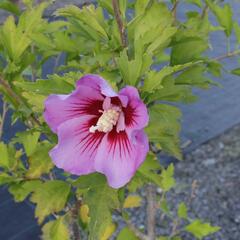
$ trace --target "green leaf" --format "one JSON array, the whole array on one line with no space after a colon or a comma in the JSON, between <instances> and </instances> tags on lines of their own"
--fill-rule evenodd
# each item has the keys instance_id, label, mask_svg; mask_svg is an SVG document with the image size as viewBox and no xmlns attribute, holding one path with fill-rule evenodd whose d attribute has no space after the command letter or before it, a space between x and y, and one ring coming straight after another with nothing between
<instances>
[{"instance_id":1,"label":"green leaf","mask_svg":"<svg viewBox=\"0 0 240 240\"><path fill-rule=\"evenodd\" d=\"M140 168L139 168L137 173L140 173L142 177L146 178L147 180L153 182L159 186L161 186L161 178L159 173L158 175L158 173L161 168L159 163L154 155L150 154L148 154L147 157L143 163Z\"/></svg>"},{"instance_id":2,"label":"green leaf","mask_svg":"<svg viewBox=\"0 0 240 240\"><path fill-rule=\"evenodd\" d=\"M117 237L116 240L139 240L136 235L135 235L133 231L126 227L124 227L120 232Z\"/></svg>"},{"instance_id":3,"label":"green leaf","mask_svg":"<svg viewBox=\"0 0 240 240\"><path fill-rule=\"evenodd\" d=\"M240 27L238 23L239 22L234 22L233 26L234 28L235 34L237 39L237 43L240 44Z\"/></svg>"},{"instance_id":4,"label":"green leaf","mask_svg":"<svg viewBox=\"0 0 240 240\"><path fill-rule=\"evenodd\" d=\"M132 42L134 46L135 58L142 55L144 53L151 54L156 53L163 50L164 48L168 46L170 42L172 37L176 32L176 28L172 25L174 20L172 15L165 3L159 3L155 1L150 4L146 1L137 1L135 5L137 16L129 23L128 28L128 32L129 42ZM147 9L145 7L148 5Z\"/></svg>"},{"instance_id":5,"label":"green leaf","mask_svg":"<svg viewBox=\"0 0 240 240\"><path fill-rule=\"evenodd\" d=\"M123 18L124 19L125 19L125 15L127 6L127 2L129 1L125 0L122 0L120 1L119 2L119 7L121 14L121 15Z\"/></svg>"},{"instance_id":6,"label":"green leaf","mask_svg":"<svg viewBox=\"0 0 240 240\"><path fill-rule=\"evenodd\" d=\"M43 226L42 230L43 234L42 236L43 240L69 240L70 238L70 234L68 225L65 223L65 219L64 216L60 216L62 217L59 217L55 220L48 222Z\"/></svg>"},{"instance_id":7,"label":"green leaf","mask_svg":"<svg viewBox=\"0 0 240 240\"><path fill-rule=\"evenodd\" d=\"M0 33L1 37L0 40L6 51L10 59L17 62L28 46L30 45L31 41L27 36L17 29L14 18L13 16L9 16L5 22L2 28Z\"/></svg>"},{"instance_id":8,"label":"green leaf","mask_svg":"<svg viewBox=\"0 0 240 240\"><path fill-rule=\"evenodd\" d=\"M32 155L36 149L37 147L38 141L40 136L40 132L24 131L25 132L20 132L16 134L15 142L18 142L23 144L25 151L27 155L28 156Z\"/></svg>"},{"instance_id":9,"label":"green leaf","mask_svg":"<svg viewBox=\"0 0 240 240\"><path fill-rule=\"evenodd\" d=\"M113 12L112 1L110 0L99 0L98 2L100 6L106 9L109 13L113 15L114 11Z\"/></svg>"},{"instance_id":10,"label":"green leaf","mask_svg":"<svg viewBox=\"0 0 240 240\"><path fill-rule=\"evenodd\" d=\"M219 6L215 3L214 3L210 0L206 0L206 2L216 17L220 25L225 29L225 33L228 38L231 34L233 26L233 22L232 17L233 15L231 6L229 4L225 4L223 7L223 8Z\"/></svg>"},{"instance_id":11,"label":"green leaf","mask_svg":"<svg viewBox=\"0 0 240 240\"><path fill-rule=\"evenodd\" d=\"M46 96L40 95L33 92L23 92L22 95L27 101L28 103L32 108L33 112L38 113L42 113L44 110L44 101L46 100Z\"/></svg>"},{"instance_id":12,"label":"green leaf","mask_svg":"<svg viewBox=\"0 0 240 240\"><path fill-rule=\"evenodd\" d=\"M13 183L15 180L13 177L4 172L0 172L0 186L6 184Z\"/></svg>"},{"instance_id":13,"label":"green leaf","mask_svg":"<svg viewBox=\"0 0 240 240\"><path fill-rule=\"evenodd\" d=\"M170 211L169 207L168 202L165 197L161 200L160 205L160 207L163 212L167 215L171 214L170 213Z\"/></svg>"},{"instance_id":14,"label":"green leaf","mask_svg":"<svg viewBox=\"0 0 240 240\"><path fill-rule=\"evenodd\" d=\"M73 5L69 5L69 6L57 10L56 14L61 16L74 18L78 20L89 28L93 30L100 36L105 38L109 38L105 30L106 29L105 22L101 8L95 8L95 6L94 5L90 5L81 9Z\"/></svg>"},{"instance_id":15,"label":"green leaf","mask_svg":"<svg viewBox=\"0 0 240 240\"><path fill-rule=\"evenodd\" d=\"M172 65L176 65L183 64L201 59L201 55L208 47L208 43L204 40L200 38L196 37L188 37L180 40L173 44L171 53L171 57L170 64ZM191 49L191 51L188 50Z\"/></svg>"},{"instance_id":16,"label":"green leaf","mask_svg":"<svg viewBox=\"0 0 240 240\"><path fill-rule=\"evenodd\" d=\"M16 151L15 147L13 143L9 143L8 145L2 142L0 142L0 154L1 152L0 159L0 166L10 171L13 171L17 164L20 156L18 156L18 153L21 151Z\"/></svg>"},{"instance_id":17,"label":"green leaf","mask_svg":"<svg viewBox=\"0 0 240 240\"><path fill-rule=\"evenodd\" d=\"M49 173L49 172L53 167L54 166L52 161L49 156L49 153L50 149L54 146L48 142L40 142L42 143L38 145L33 154L31 154L28 161L29 163L29 168L26 174L26 177L29 178L38 178L43 174Z\"/></svg>"},{"instance_id":18,"label":"green leaf","mask_svg":"<svg viewBox=\"0 0 240 240\"><path fill-rule=\"evenodd\" d=\"M149 94L146 101L149 102L155 101L157 100L173 102L191 103L195 101L196 101L197 97L192 94L192 90L190 86L184 85L179 85L175 84L175 81L173 77L171 76L164 78L161 84L162 86L162 88L155 91L151 94Z\"/></svg>"},{"instance_id":19,"label":"green leaf","mask_svg":"<svg viewBox=\"0 0 240 240\"><path fill-rule=\"evenodd\" d=\"M140 77L147 68L151 65L152 61L151 55L144 54L144 55L140 57L136 57L135 59L131 60L129 60L126 49L125 49L120 53L120 57L116 59L121 75L126 85L127 84L135 86L139 82L140 78Z\"/></svg>"},{"instance_id":20,"label":"green leaf","mask_svg":"<svg viewBox=\"0 0 240 240\"><path fill-rule=\"evenodd\" d=\"M53 75L48 75L49 80L39 80L35 82L15 82L15 85L21 88L25 91L29 91L35 93L46 96L47 95L55 93L56 94L67 94L73 91L74 90L74 86L65 80L64 76L59 76L55 74Z\"/></svg>"},{"instance_id":21,"label":"green leaf","mask_svg":"<svg viewBox=\"0 0 240 240\"><path fill-rule=\"evenodd\" d=\"M182 157L181 152L179 148L179 140L180 124L179 120L181 116L181 113L179 109L173 106L162 104L158 104L149 108L150 114L150 120L149 124L145 130L148 135L151 142L159 143L162 150L173 155L179 159L183 158Z\"/></svg>"},{"instance_id":22,"label":"green leaf","mask_svg":"<svg viewBox=\"0 0 240 240\"><path fill-rule=\"evenodd\" d=\"M144 91L149 92L153 92L157 90L157 89L161 89L163 87L162 84L162 80L166 77L170 75L185 69L197 63L194 63L190 62L182 65L168 66L163 67L160 71L156 72L157 71L149 71L149 72L145 80L144 81L144 85L142 89Z\"/></svg>"},{"instance_id":23,"label":"green leaf","mask_svg":"<svg viewBox=\"0 0 240 240\"><path fill-rule=\"evenodd\" d=\"M110 239L110 238L113 234L115 231L117 226L115 225L117 224L111 223L112 224L108 225L103 234L100 238L100 240L106 240Z\"/></svg>"},{"instance_id":24,"label":"green leaf","mask_svg":"<svg viewBox=\"0 0 240 240\"><path fill-rule=\"evenodd\" d=\"M220 227L214 226L212 226L208 223L204 223L200 220L196 219L198 220L195 220L184 228L188 232L192 233L196 238L201 239L207 236L220 230Z\"/></svg>"},{"instance_id":25,"label":"green leaf","mask_svg":"<svg viewBox=\"0 0 240 240\"><path fill-rule=\"evenodd\" d=\"M1 0L0 3L0 9L3 9L9 12L18 16L20 15L20 10L17 4L10 2L12 1L6 0Z\"/></svg>"},{"instance_id":26,"label":"green leaf","mask_svg":"<svg viewBox=\"0 0 240 240\"><path fill-rule=\"evenodd\" d=\"M14 200L17 202L21 202L25 200L29 194L36 190L37 188L41 187L41 181L37 180L30 180L32 181L28 181L17 183L11 184L9 188L9 192L14 196Z\"/></svg>"},{"instance_id":27,"label":"green leaf","mask_svg":"<svg viewBox=\"0 0 240 240\"><path fill-rule=\"evenodd\" d=\"M47 216L52 213L61 211L65 206L70 192L70 186L65 182L58 180L54 180L46 182L39 188L35 190L31 197L31 201L36 204L35 215L38 219L38 223L42 223L46 216Z\"/></svg>"},{"instance_id":28,"label":"green leaf","mask_svg":"<svg viewBox=\"0 0 240 240\"><path fill-rule=\"evenodd\" d=\"M162 32L160 36L159 36L148 46L147 51L149 53L155 53L160 51L166 47L167 47L171 40L171 39L176 32L177 32L177 28L175 27L166 27Z\"/></svg>"},{"instance_id":29,"label":"green leaf","mask_svg":"<svg viewBox=\"0 0 240 240\"><path fill-rule=\"evenodd\" d=\"M117 191L111 188L105 183L105 185L101 187L97 188L90 189L85 195L84 198L85 201L88 205L90 210L89 214L90 218L89 227L89 231L90 231L88 240L92 240L99 239L104 233L105 229L112 223L111 212L112 209L118 208L119 204Z\"/></svg>"},{"instance_id":30,"label":"green leaf","mask_svg":"<svg viewBox=\"0 0 240 240\"><path fill-rule=\"evenodd\" d=\"M207 62L207 71L209 71L209 74L210 72L213 76L220 77L221 77L222 64L220 62L216 61L211 61Z\"/></svg>"},{"instance_id":31,"label":"green leaf","mask_svg":"<svg viewBox=\"0 0 240 240\"><path fill-rule=\"evenodd\" d=\"M82 204L84 205L81 205L79 212L79 213L81 220L84 224L88 224L90 220L89 215L89 208L87 204Z\"/></svg>"},{"instance_id":32,"label":"green leaf","mask_svg":"<svg viewBox=\"0 0 240 240\"><path fill-rule=\"evenodd\" d=\"M178 206L178 217L180 218L187 219L188 218L187 207L184 202L181 202Z\"/></svg>"},{"instance_id":33,"label":"green leaf","mask_svg":"<svg viewBox=\"0 0 240 240\"><path fill-rule=\"evenodd\" d=\"M143 186L148 180L142 177L142 176L138 171L127 185L127 190L128 188L129 192L135 192L142 187L143 187Z\"/></svg>"},{"instance_id":34,"label":"green leaf","mask_svg":"<svg viewBox=\"0 0 240 240\"><path fill-rule=\"evenodd\" d=\"M201 8L202 7L202 3L201 0L184 0L188 3L195 4L197 6Z\"/></svg>"},{"instance_id":35,"label":"green leaf","mask_svg":"<svg viewBox=\"0 0 240 240\"><path fill-rule=\"evenodd\" d=\"M5 168L9 168L11 167L10 160L8 154L8 149L7 145L2 142L0 142L0 154L1 152L0 161L0 166Z\"/></svg>"},{"instance_id":36,"label":"green leaf","mask_svg":"<svg viewBox=\"0 0 240 240\"><path fill-rule=\"evenodd\" d=\"M73 186L79 188L83 189L98 188L104 187L106 183L106 179L105 176L99 173L94 173L90 174L81 176L76 180L73 182Z\"/></svg>"},{"instance_id":37,"label":"green leaf","mask_svg":"<svg viewBox=\"0 0 240 240\"><path fill-rule=\"evenodd\" d=\"M230 72L233 74L240 76L240 68L235 68L237 69L234 69Z\"/></svg>"},{"instance_id":38,"label":"green leaf","mask_svg":"<svg viewBox=\"0 0 240 240\"><path fill-rule=\"evenodd\" d=\"M134 195L130 195L124 200L123 207L124 208L132 208L139 207L141 206L142 198L140 196Z\"/></svg>"},{"instance_id":39,"label":"green leaf","mask_svg":"<svg viewBox=\"0 0 240 240\"><path fill-rule=\"evenodd\" d=\"M14 62L20 62L20 59L24 53L26 49L30 46L31 42L30 35L35 31L37 31L38 27L41 26L42 21L44 21L42 18L42 14L44 10L49 4L45 2L31 9L26 10L19 18L18 25L16 26L14 17L12 16L8 17L4 24L2 29L0 33L1 35L0 40L6 51L10 59Z\"/></svg>"},{"instance_id":40,"label":"green leaf","mask_svg":"<svg viewBox=\"0 0 240 240\"><path fill-rule=\"evenodd\" d=\"M22 31L25 35L30 36L32 33L37 32L41 29L42 25L45 21L42 17L44 10L49 6L50 2L43 2L40 4L35 6L28 9L21 15L19 19L18 26L19 31Z\"/></svg>"},{"instance_id":41,"label":"green leaf","mask_svg":"<svg viewBox=\"0 0 240 240\"><path fill-rule=\"evenodd\" d=\"M172 164L170 165L169 165L167 169L163 169L161 175L161 187L164 191L168 191L173 187L175 186L174 171L174 165Z\"/></svg>"},{"instance_id":42,"label":"green leaf","mask_svg":"<svg viewBox=\"0 0 240 240\"><path fill-rule=\"evenodd\" d=\"M149 0L136 0L135 7L135 16L137 16L141 15L145 12L146 8L149 3Z\"/></svg>"},{"instance_id":43,"label":"green leaf","mask_svg":"<svg viewBox=\"0 0 240 240\"><path fill-rule=\"evenodd\" d=\"M177 77L175 80L176 85L177 84L181 84L194 86L205 89L209 88L209 85L214 83L213 81L205 76L204 76L207 70L205 66L203 65L197 65L189 68L183 72L179 75Z\"/></svg>"}]
</instances>

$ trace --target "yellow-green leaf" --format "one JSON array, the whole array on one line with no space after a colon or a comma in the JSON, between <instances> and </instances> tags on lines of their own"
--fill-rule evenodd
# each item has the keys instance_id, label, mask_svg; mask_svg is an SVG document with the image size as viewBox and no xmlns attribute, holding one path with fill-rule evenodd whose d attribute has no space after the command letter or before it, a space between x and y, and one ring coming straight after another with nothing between
<instances>
[{"instance_id":1,"label":"yellow-green leaf","mask_svg":"<svg viewBox=\"0 0 240 240\"><path fill-rule=\"evenodd\" d=\"M80 213L79 211L80 217L82 222L86 224L89 223L90 219L89 214L89 208L87 204L83 204L80 208Z\"/></svg>"},{"instance_id":2,"label":"yellow-green leaf","mask_svg":"<svg viewBox=\"0 0 240 240\"><path fill-rule=\"evenodd\" d=\"M180 218L187 219L188 215L187 210L187 208L184 202L181 202L178 206L178 217Z\"/></svg>"},{"instance_id":3,"label":"yellow-green leaf","mask_svg":"<svg viewBox=\"0 0 240 240\"><path fill-rule=\"evenodd\" d=\"M0 142L0 154L1 152L0 159L0 166L8 168L10 167L10 165L8 153L7 145L2 142Z\"/></svg>"},{"instance_id":4,"label":"yellow-green leaf","mask_svg":"<svg viewBox=\"0 0 240 240\"><path fill-rule=\"evenodd\" d=\"M207 236L220 230L220 227L216 226L212 226L208 223L204 223L200 220L196 219L198 220L195 220L184 228L188 232L192 233L196 238L201 239Z\"/></svg>"},{"instance_id":5,"label":"yellow-green leaf","mask_svg":"<svg viewBox=\"0 0 240 240\"><path fill-rule=\"evenodd\" d=\"M44 182L46 183L42 184L41 188L37 188L34 192L31 197L31 201L36 204L35 215L38 219L38 223L42 223L46 216L47 216L52 213L60 211L64 208L67 201L68 196L70 192L70 185L67 183L63 181L57 180L51 180L53 181Z\"/></svg>"},{"instance_id":6,"label":"yellow-green leaf","mask_svg":"<svg viewBox=\"0 0 240 240\"><path fill-rule=\"evenodd\" d=\"M49 151L52 147L52 145L47 142L42 142L42 143L38 145L35 151L29 158L29 168L26 174L27 177L30 178L38 178L43 174L48 173L53 167L54 166L52 161L49 156Z\"/></svg>"},{"instance_id":7,"label":"yellow-green leaf","mask_svg":"<svg viewBox=\"0 0 240 240\"><path fill-rule=\"evenodd\" d=\"M125 200L123 206L125 208L132 208L141 206L142 198L140 196L134 195L129 195Z\"/></svg>"},{"instance_id":8,"label":"yellow-green leaf","mask_svg":"<svg viewBox=\"0 0 240 240\"><path fill-rule=\"evenodd\" d=\"M68 240L70 239L70 235L69 228L65 222L64 217L65 216L61 217L60 217L53 221L48 222L43 226L42 230L43 234L42 236L43 240Z\"/></svg>"},{"instance_id":9,"label":"yellow-green leaf","mask_svg":"<svg viewBox=\"0 0 240 240\"><path fill-rule=\"evenodd\" d=\"M104 233L100 238L100 240L108 240L112 235L115 231L116 229L116 224L112 223L111 224L107 226Z\"/></svg>"},{"instance_id":10,"label":"yellow-green leaf","mask_svg":"<svg viewBox=\"0 0 240 240\"><path fill-rule=\"evenodd\" d=\"M40 132L24 131L26 132L20 132L16 134L15 142L22 143L24 147L25 151L27 155L28 156L29 156L34 153L35 149L36 151L38 141L40 136Z\"/></svg>"},{"instance_id":11,"label":"yellow-green leaf","mask_svg":"<svg viewBox=\"0 0 240 240\"><path fill-rule=\"evenodd\" d=\"M117 240L139 240L139 238L137 238L133 231L126 227L122 229L117 237Z\"/></svg>"},{"instance_id":12,"label":"yellow-green leaf","mask_svg":"<svg viewBox=\"0 0 240 240\"><path fill-rule=\"evenodd\" d=\"M38 188L41 187L42 182L39 180L33 180L29 181L23 182L11 184L9 188L9 192L13 195L16 202L21 202L25 200L27 196Z\"/></svg>"}]
</instances>

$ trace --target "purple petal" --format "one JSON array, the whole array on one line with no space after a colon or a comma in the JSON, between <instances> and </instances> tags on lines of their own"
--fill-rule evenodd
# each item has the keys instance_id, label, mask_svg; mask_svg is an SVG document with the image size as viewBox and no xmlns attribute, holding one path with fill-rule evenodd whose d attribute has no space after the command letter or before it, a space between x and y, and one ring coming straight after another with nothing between
<instances>
[{"instance_id":1,"label":"purple petal","mask_svg":"<svg viewBox=\"0 0 240 240\"><path fill-rule=\"evenodd\" d=\"M128 132L122 131L118 133L113 131L106 135L102 140L102 142L99 147L95 159L95 170L106 175L109 185L114 188L119 188L123 186L130 181L130 180L134 175L137 169L145 159L146 155L149 150L148 139L143 130L139 130L132 132Z\"/></svg>"},{"instance_id":2,"label":"purple petal","mask_svg":"<svg viewBox=\"0 0 240 240\"><path fill-rule=\"evenodd\" d=\"M52 131L57 132L57 129L60 124L70 119L82 116L83 115L90 115L99 116L99 109L102 109L102 104L104 99L100 92L95 90L90 87L86 86L79 86L75 91L68 95L51 95L46 99L45 104L44 118L52 130Z\"/></svg>"},{"instance_id":3,"label":"purple petal","mask_svg":"<svg viewBox=\"0 0 240 240\"><path fill-rule=\"evenodd\" d=\"M94 161L97 149L101 141L105 134L100 132L92 133L89 132L89 128L91 125L96 123L96 119L89 116L83 116L83 117L71 119L61 124L58 129L58 145L53 148L50 152L50 156L57 167L61 168L70 173L78 175L87 174L91 173L95 171L94 166Z\"/></svg>"},{"instance_id":4,"label":"purple petal","mask_svg":"<svg viewBox=\"0 0 240 240\"><path fill-rule=\"evenodd\" d=\"M141 129L147 126L149 119L149 117L146 105L143 103L139 96L137 89L133 87L129 86L123 88L119 93L120 96L127 96L128 98L128 105L123 109L125 116L125 123L127 128L136 129Z\"/></svg>"},{"instance_id":5,"label":"purple petal","mask_svg":"<svg viewBox=\"0 0 240 240\"><path fill-rule=\"evenodd\" d=\"M109 85L106 80L101 77L97 75L91 74L87 74L78 80L76 84L77 86L78 87L83 85L85 86L92 87L90 88L97 90L95 91L99 91L104 95L110 97L118 96L117 95L114 91Z\"/></svg>"}]
</instances>

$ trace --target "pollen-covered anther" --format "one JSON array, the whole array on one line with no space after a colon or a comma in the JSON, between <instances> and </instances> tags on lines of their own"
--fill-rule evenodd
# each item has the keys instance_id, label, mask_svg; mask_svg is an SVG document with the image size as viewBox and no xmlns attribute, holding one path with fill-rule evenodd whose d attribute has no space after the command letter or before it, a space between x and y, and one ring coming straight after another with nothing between
<instances>
[{"instance_id":1,"label":"pollen-covered anther","mask_svg":"<svg viewBox=\"0 0 240 240\"><path fill-rule=\"evenodd\" d=\"M96 125L89 128L89 132L93 133L98 130L100 132L106 132L104 133L110 132L117 123L118 121L121 110L119 107L114 107L107 110L102 111L101 110L102 114L98 120Z\"/></svg>"}]
</instances>

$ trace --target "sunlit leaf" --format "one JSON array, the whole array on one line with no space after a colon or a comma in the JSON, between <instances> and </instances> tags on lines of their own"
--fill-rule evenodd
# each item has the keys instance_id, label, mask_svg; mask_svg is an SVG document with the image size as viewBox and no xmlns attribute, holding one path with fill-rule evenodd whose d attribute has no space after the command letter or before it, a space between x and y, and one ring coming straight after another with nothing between
<instances>
[{"instance_id":1,"label":"sunlit leaf","mask_svg":"<svg viewBox=\"0 0 240 240\"><path fill-rule=\"evenodd\" d=\"M132 208L141 206L142 198L140 196L134 195L129 195L125 200L123 206L125 208Z\"/></svg>"},{"instance_id":2,"label":"sunlit leaf","mask_svg":"<svg viewBox=\"0 0 240 240\"><path fill-rule=\"evenodd\" d=\"M40 186L42 187L35 190L31 197L31 201L36 204L35 215L38 219L38 223L42 223L46 216L47 216L52 213L54 213L60 211L64 208L67 201L68 196L70 192L70 186L65 182L58 180L53 180L51 181L46 182Z\"/></svg>"},{"instance_id":3,"label":"sunlit leaf","mask_svg":"<svg viewBox=\"0 0 240 240\"><path fill-rule=\"evenodd\" d=\"M200 220L196 219L198 220L195 220L184 228L188 232L192 233L196 238L201 239L207 236L220 230L220 228L216 226L212 226L208 223L204 223Z\"/></svg>"},{"instance_id":4,"label":"sunlit leaf","mask_svg":"<svg viewBox=\"0 0 240 240\"><path fill-rule=\"evenodd\" d=\"M43 240L69 240L70 238L70 233L69 228L65 221L64 216L60 217L59 216L56 220L50 221L45 224L42 229L43 234L42 235Z\"/></svg>"}]
</instances>

